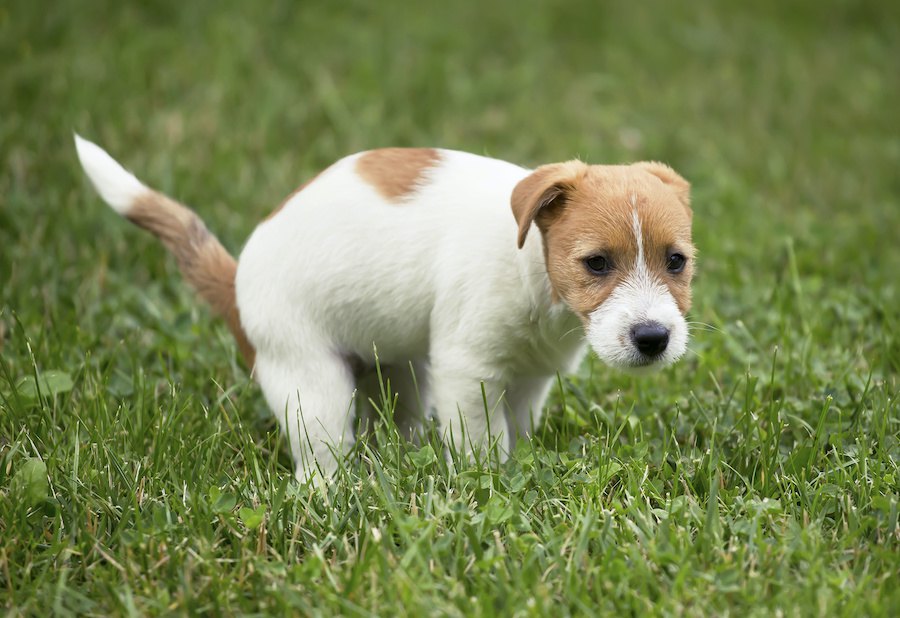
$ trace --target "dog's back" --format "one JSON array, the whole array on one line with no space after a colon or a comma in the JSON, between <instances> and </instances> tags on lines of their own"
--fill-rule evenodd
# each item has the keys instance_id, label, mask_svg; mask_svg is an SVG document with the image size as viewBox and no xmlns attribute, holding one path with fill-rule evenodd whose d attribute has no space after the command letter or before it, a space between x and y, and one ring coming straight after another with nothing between
<instances>
[{"instance_id":1,"label":"dog's back","mask_svg":"<svg viewBox=\"0 0 900 618\"><path fill-rule=\"evenodd\" d=\"M385 192L365 166L367 159L378 156L379 150L356 154L338 161L291 198L275 215L260 224L241 253L237 276L237 297L245 329L256 347L295 346L309 336L307 329L327 337L347 352L371 362L375 342L383 361L403 360L427 354L432 323L446 314L456 320L465 299L479 303L481 315L508 312L523 292L517 265L521 259L515 245L516 225L508 207L511 190L529 171L512 164L462 152L435 150L416 180L401 194Z\"/></svg>"}]
</instances>

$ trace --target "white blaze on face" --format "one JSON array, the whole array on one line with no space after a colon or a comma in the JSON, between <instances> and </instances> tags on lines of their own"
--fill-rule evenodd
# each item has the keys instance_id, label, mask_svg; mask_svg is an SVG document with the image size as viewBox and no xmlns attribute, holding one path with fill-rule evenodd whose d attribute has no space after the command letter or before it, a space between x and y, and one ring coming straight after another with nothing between
<instances>
[{"instance_id":1,"label":"white blaze on face","mask_svg":"<svg viewBox=\"0 0 900 618\"><path fill-rule=\"evenodd\" d=\"M660 367L672 364L682 356L686 349L688 334L687 324L667 286L649 270L645 257L641 226L637 211L632 210L632 226L637 248L637 256L631 271L602 304L590 314L588 326L586 330L588 342L602 360L611 366L623 369L643 367ZM648 357L640 353L632 339L632 329L639 325L653 322L663 325L669 332L669 340L665 351L656 357Z\"/></svg>"}]
</instances>

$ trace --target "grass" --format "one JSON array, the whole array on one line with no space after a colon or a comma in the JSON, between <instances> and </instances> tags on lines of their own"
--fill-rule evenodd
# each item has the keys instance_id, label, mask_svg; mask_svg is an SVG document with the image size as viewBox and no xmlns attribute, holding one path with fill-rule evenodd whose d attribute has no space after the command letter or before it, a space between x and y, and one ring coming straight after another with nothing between
<instances>
[{"instance_id":1,"label":"grass","mask_svg":"<svg viewBox=\"0 0 900 618\"><path fill-rule=\"evenodd\" d=\"M900 13L886 2L783 3L666 2L464 3L432 7L404 2L213 3L13 2L0 6L0 591L0 606L10 615L213 613L385 615L889 615L900 609L900 469L900 278L900 122ZM90 190L75 161L72 130L101 143L153 185L193 205L235 252L256 222L302 181L343 154L381 145L441 145L531 164L579 156L597 163L655 158L669 162L694 184L695 239L701 253L692 318L697 324L690 356L671 371L641 379L616 374L590 358L577 375L562 377L539 435L499 467L479 463L448 470L437 444L403 444L388 423L377 427L380 451L362 445L322 493L292 483L288 454L224 327L197 304L159 245L112 214Z\"/></svg>"}]
</instances>

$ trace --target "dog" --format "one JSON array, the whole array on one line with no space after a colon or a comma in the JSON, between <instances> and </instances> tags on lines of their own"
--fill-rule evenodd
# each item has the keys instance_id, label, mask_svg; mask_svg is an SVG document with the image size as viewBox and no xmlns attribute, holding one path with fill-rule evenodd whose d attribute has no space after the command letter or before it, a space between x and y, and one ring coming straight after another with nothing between
<instances>
[{"instance_id":1,"label":"dog","mask_svg":"<svg viewBox=\"0 0 900 618\"><path fill-rule=\"evenodd\" d=\"M329 477L355 439L353 429L359 396L357 385L378 361L402 407L417 409L402 422L413 425L429 414L436 422L449 448L473 457L496 441L502 457L540 422L544 404L558 371L574 371L589 347L610 366L626 370L658 369L676 362L686 351L694 258L689 183L665 164L591 165L575 160L527 169L511 163L457 151L422 148L386 148L357 153L339 160L294 192L253 231L237 262L208 230L195 212L144 185L98 146L75 135L76 150L83 169L104 201L133 223L155 234L175 257L185 278L226 322L290 444L298 480Z\"/></svg>"}]
</instances>

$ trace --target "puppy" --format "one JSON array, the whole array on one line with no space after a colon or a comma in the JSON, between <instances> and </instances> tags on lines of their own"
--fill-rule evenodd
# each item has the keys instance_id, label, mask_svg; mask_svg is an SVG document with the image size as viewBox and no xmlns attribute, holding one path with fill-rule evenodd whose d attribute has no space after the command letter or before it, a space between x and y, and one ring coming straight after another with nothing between
<instances>
[{"instance_id":1,"label":"puppy","mask_svg":"<svg viewBox=\"0 0 900 618\"><path fill-rule=\"evenodd\" d=\"M506 162L451 150L386 148L354 154L338 161L296 191L255 228L236 263L193 211L144 185L96 145L75 136L76 148L83 168L102 198L117 212L156 235L174 255L185 278L226 322L290 443L298 480L309 479L318 469L327 477L353 442L353 423L358 401L357 380L379 360L404 406L434 417L450 447L472 455L497 439L502 453L538 424L556 373L575 369L589 345L608 365L626 370L667 367L686 350L694 254L688 182L664 164L590 165L576 160L528 169Z\"/></svg>"}]
</instances>

